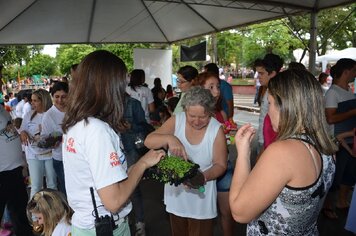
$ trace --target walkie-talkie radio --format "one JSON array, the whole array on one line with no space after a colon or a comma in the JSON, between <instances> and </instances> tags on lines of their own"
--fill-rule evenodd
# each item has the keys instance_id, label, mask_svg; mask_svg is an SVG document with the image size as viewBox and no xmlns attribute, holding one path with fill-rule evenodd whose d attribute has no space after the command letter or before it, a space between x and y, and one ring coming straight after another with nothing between
<instances>
[{"instance_id":1,"label":"walkie-talkie radio","mask_svg":"<svg viewBox=\"0 0 356 236\"><path fill-rule=\"evenodd\" d=\"M112 217L108 215L102 216L99 217L99 216L95 200L94 191L93 187L90 187L90 191L93 205L94 209L95 217L95 223L96 235L99 236L113 236L113 221Z\"/></svg>"}]
</instances>

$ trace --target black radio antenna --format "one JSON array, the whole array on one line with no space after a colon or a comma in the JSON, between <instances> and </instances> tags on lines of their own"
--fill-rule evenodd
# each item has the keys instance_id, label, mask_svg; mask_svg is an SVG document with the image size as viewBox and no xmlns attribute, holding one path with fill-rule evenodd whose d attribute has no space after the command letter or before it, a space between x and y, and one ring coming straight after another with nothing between
<instances>
[{"instance_id":1,"label":"black radio antenna","mask_svg":"<svg viewBox=\"0 0 356 236\"><path fill-rule=\"evenodd\" d=\"M93 187L90 187L90 191L93 205L94 207L94 211L96 219L99 219L99 216L97 208L94 194L94 190Z\"/></svg>"}]
</instances>

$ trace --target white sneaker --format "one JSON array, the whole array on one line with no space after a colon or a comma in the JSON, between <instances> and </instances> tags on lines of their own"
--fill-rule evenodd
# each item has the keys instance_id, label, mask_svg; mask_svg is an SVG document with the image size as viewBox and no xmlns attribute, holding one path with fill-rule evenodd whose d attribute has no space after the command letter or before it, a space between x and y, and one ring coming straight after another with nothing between
<instances>
[{"instance_id":1,"label":"white sneaker","mask_svg":"<svg viewBox=\"0 0 356 236\"><path fill-rule=\"evenodd\" d=\"M135 232L135 236L145 236L145 223L141 222L139 222L135 224L136 231Z\"/></svg>"}]
</instances>

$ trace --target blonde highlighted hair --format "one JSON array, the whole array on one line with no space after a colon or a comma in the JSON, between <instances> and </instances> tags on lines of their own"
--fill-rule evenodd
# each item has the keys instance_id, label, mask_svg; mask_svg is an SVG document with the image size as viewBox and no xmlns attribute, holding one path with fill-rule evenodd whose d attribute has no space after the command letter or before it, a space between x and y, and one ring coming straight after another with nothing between
<instances>
[{"instance_id":1,"label":"blonde highlighted hair","mask_svg":"<svg viewBox=\"0 0 356 236\"><path fill-rule=\"evenodd\" d=\"M27 214L29 222L33 225L32 213L39 213L43 215L43 220L44 222L42 235L51 236L57 224L64 218L67 223L71 225L71 218L73 214L73 211L68 204L63 194L55 190L47 189L39 191L35 194L29 202L27 206Z\"/></svg>"},{"instance_id":2,"label":"blonde highlighted hair","mask_svg":"<svg viewBox=\"0 0 356 236\"><path fill-rule=\"evenodd\" d=\"M51 108L52 104L52 99L50 94L47 90L41 89L39 89L35 91L31 94L36 96L41 102L42 107L45 112L49 109ZM37 112L36 111L32 114L31 119L31 120L36 116Z\"/></svg>"},{"instance_id":3,"label":"blonde highlighted hair","mask_svg":"<svg viewBox=\"0 0 356 236\"><path fill-rule=\"evenodd\" d=\"M275 100L275 104L279 109L280 116L278 128L278 140L284 140L296 136L307 135L314 142L316 147L319 152L330 155L337 151L337 146L332 140L328 133L325 112L323 96L322 90L320 85L313 75L309 72L305 70L289 69L279 73L269 81L268 88L268 92Z\"/></svg>"}]
</instances>

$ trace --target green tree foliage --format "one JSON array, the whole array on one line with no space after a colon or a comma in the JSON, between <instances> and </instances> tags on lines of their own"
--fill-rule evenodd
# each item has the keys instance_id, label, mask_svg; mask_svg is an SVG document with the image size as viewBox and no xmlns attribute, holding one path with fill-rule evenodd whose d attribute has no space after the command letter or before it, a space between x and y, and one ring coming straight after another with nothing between
<instances>
[{"instance_id":1,"label":"green tree foliage","mask_svg":"<svg viewBox=\"0 0 356 236\"><path fill-rule=\"evenodd\" d=\"M22 67L27 64L31 57L38 55L43 48L42 45L0 45L0 64L4 64L5 68L3 72L3 77L5 80L9 80L17 78L19 69L22 72L26 72L27 76L27 69Z\"/></svg>"},{"instance_id":2,"label":"green tree foliage","mask_svg":"<svg viewBox=\"0 0 356 236\"><path fill-rule=\"evenodd\" d=\"M295 37L286 25L280 20L277 20L250 26L240 31L243 35L242 48L242 60L244 61L244 65L247 66L252 65L255 59L260 58L264 55L268 53L274 53L280 56L287 62L293 60L293 50L299 48L303 48L303 44L299 39Z\"/></svg>"},{"instance_id":3,"label":"green tree foliage","mask_svg":"<svg viewBox=\"0 0 356 236\"><path fill-rule=\"evenodd\" d=\"M56 63L54 58L48 55L42 54L38 54L34 56L33 56L27 64L26 66L27 68L27 76L36 75L48 75L46 76L54 75L56 70Z\"/></svg>"},{"instance_id":4,"label":"green tree foliage","mask_svg":"<svg viewBox=\"0 0 356 236\"><path fill-rule=\"evenodd\" d=\"M340 50L349 47L356 47L356 26L355 22L356 18L356 3L346 6L323 10L318 13L317 24L318 30L317 35L318 55L324 55L328 49L338 49ZM295 16L291 17L288 23L293 30L300 35L306 45L308 42L309 37L310 19L310 14L302 14L304 15Z\"/></svg>"},{"instance_id":5,"label":"green tree foliage","mask_svg":"<svg viewBox=\"0 0 356 236\"><path fill-rule=\"evenodd\" d=\"M27 61L33 56L40 53L40 52L43 48L43 46L39 45L30 45L32 46L24 45L13 45L15 46L7 45L0 45L0 64L8 65L15 64L20 64L18 65L26 64Z\"/></svg>"},{"instance_id":6,"label":"green tree foliage","mask_svg":"<svg viewBox=\"0 0 356 236\"><path fill-rule=\"evenodd\" d=\"M134 48L148 48L151 46L148 44L95 44L91 45L83 44L74 44L70 45L61 45L57 50L57 58L61 74L68 74L70 71L70 67L74 64L80 63L80 62L85 56L93 51L100 49L107 50L120 57L125 63L129 71L133 69L133 52Z\"/></svg>"},{"instance_id":7,"label":"green tree foliage","mask_svg":"<svg viewBox=\"0 0 356 236\"><path fill-rule=\"evenodd\" d=\"M96 48L91 45L81 44L67 44L65 45L60 45L60 46L57 50L57 56L56 56L59 67L60 72L64 75L69 74L71 66L74 64L80 63L81 60L88 54L96 49Z\"/></svg>"},{"instance_id":8,"label":"green tree foliage","mask_svg":"<svg viewBox=\"0 0 356 236\"><path fill-rule=\"evenodd\" d=\"M134 69L133 52L134 49L137 48L150 48L150 44L105 44L101 46L101 48L109 51L121 58L125 63L128 69L128 71L130 71Z\"/></svg>"},{"instance_id":9,"label":"green tree foliage","mask_svg":"<svg viewBox=\"0 0 356 236\"><path fill-rule=\"evenodd\" d=\"M224 31L217 34L217 42L218 64L221 65L228 65L232 63L235 64L239 64L242 60L242 52L243 36L235 30L230 30L232 31Z\"/></svg>"}]
</instances>

